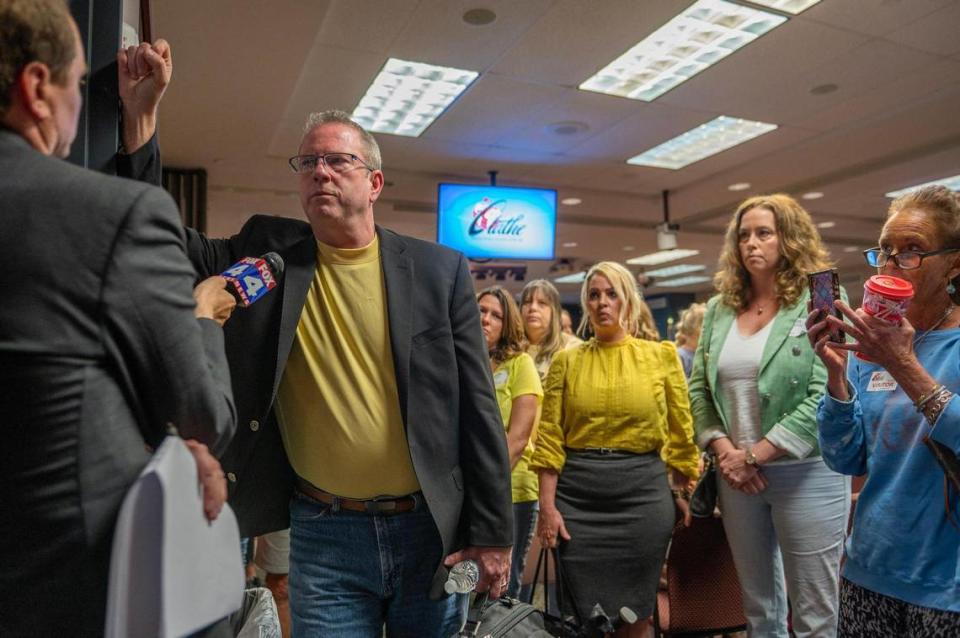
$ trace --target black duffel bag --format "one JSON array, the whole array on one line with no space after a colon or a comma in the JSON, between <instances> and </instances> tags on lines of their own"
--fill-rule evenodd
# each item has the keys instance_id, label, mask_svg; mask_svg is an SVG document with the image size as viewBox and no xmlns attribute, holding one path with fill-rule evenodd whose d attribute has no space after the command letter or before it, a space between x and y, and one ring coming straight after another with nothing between
<instances>
[{"instance_id":1,"label":"black duffel bag","mask_svg":"<svg viewBox=\"0 0 960 638\"><path fill-rule=\"evenodd\" d=\"M462 638L576 638L582 635L578 624L564 620L517 599L503 598L492 601L485 593L476 595L468 612L466 624L458 636ZM546 602L550 600L547 563L551 555L554 561L558 594L562 595L563 581L556 549L549 550L543 547L538 561L534 581L534 591L542 568Z\"/></svg>"}]
</instances>

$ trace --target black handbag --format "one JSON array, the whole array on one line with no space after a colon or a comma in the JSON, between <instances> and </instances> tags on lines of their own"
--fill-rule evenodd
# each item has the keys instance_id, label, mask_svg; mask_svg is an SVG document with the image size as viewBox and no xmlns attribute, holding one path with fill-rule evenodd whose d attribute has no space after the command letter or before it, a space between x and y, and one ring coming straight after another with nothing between
<instances>
[{"instance_id":1,"label":"black handbag","mask_svg":"<svg viewBox=\"0 0 960 638\"><path fill-rule=\"evenodd\" d=\"M691 515L698 518L708 518L713 516L717 503L717 480L716 457L712 454L707 454L704 469L691 495L689 502L689 507Z\"/></svg>"}]
</instances>

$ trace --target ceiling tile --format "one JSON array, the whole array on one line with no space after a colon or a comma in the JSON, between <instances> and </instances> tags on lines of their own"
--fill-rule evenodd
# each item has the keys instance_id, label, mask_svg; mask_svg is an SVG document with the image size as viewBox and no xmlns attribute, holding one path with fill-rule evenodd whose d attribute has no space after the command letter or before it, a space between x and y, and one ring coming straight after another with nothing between
<instances>
[{"instance_id":1,"label":"ceiling tile","mask_svg":"<svg viewBox=\"0 0 960 638\"><path fill-rule=\"evenodd\" d=\"M817 21L859 33L872 36L882 36L917 20L956 0L867 0L845 1L828 0L813 6L795 19Z\"/></svg>"},{"instance_id":2,"label":"ceiling tile","mask_svg":"<svg viewBox=\"0 0 960 638\"><path fill-rule=\"evenodd\" d=\"M498 140L509 131L526 122L536 121L538 113L554 103L563 93L563 88L521 81L497 75L483 75L470 86L423 134L425 138L486 145Z\"/></svg>"},{"instance_id":3,"label":"ceiling tile","mask_svg":"<svg viewBox=\"0 0 960 638\"><path fill-rule=\"evenodd\" d=\"M634 0L606 0L601 3L578 0L560 0L554 4L512 49L508 51L491 70L499 74L531 80L574 87L685 9L691 2L683 0L661 0L643 3L642 7Z\"/></svg>"},{"instance_id":4,"label":"ceiling tile","mask_svg":"<svg viewBox=\"0 0 960 638\"><path fill-rule=\"evenodd\" d=\"M957 32L960 27L960 2L953 2L947 6L920 19L888 33L884 38L927 52L942 55L953 55L960 54L960 37Z\"/></svg>"},{"instance_id":5,"label":"ceiling tile","mask_svg":"<svg viewBox=\"0 0 960 638\"><path fill-rule=\"evenodd\" d=\"M433 64L477 71L486 71L498 61L510 47L523 36L551 4L554 0L526 0L519 2L512 0L487 0L482 6L495 12L497 17L492 24L481 26L469 25L462 20L463 11L477 7L471 4L447 0L423 0L406 23L405 27L390 49L390 56Z\"/></svg>"}]
</instances>

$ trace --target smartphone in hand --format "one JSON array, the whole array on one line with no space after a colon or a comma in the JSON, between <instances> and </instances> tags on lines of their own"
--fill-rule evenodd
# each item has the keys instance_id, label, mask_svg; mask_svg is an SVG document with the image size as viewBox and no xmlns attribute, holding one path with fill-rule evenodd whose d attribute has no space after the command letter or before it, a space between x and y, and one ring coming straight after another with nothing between
<instances>
[{"instance_id":1,"label":"smartphone in hand","mask_svg":"<svg viewBox=\"0 0 960 638\"><path fill-rule=\"evenodd\" d=\"M811 304L814 309L821 311L821 319L830 314L842 319L842 315L839 310L835 308L834 301L840 298L839 278L836 269L829 269L808 274L808 283L810 291ZM839 343L844 343L845 335L842 329L830 327L830 340Z\"/></svg>"}]
</instances>

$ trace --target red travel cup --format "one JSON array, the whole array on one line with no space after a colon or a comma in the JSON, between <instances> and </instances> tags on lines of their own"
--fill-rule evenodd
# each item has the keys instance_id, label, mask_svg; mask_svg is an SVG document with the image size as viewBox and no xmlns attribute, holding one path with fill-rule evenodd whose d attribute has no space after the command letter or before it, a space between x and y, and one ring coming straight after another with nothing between
<instances>
[{"instance_id":1,"label":"red travel cup","mask_svg":"<svg viewBox=\"0 0 960 638\"><path fill-rule=\"evenodd\" d=\"M914 295L913 285L909 282L900 278L884 275L873 275L865 282L862 309L869 315L876 317L894 325L900 324ZM856 357L868 361L871 359L856 351Z\"/></svg>"}]
</instances>

